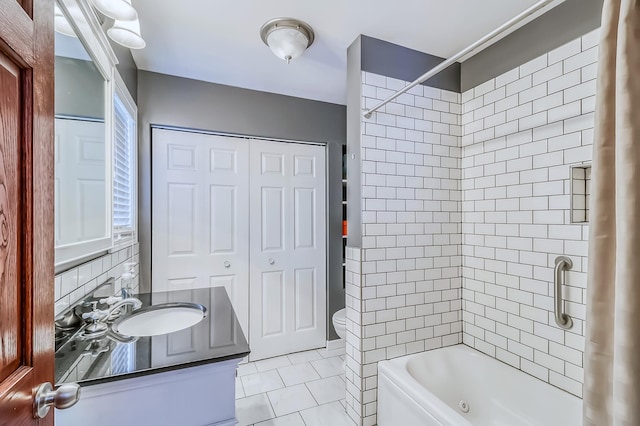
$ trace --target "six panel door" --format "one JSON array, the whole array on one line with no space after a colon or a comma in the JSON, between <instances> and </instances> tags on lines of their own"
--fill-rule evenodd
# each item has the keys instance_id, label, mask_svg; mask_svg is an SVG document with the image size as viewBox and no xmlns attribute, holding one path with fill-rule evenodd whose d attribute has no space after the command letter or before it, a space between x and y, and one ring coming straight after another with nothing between
<instances>
[{"instance_id":1,"label":"six panel door","mask_svg":"<svg viewBox=\"0 0 640 426\"><path fill-rule=\"evenodd\" d=\"M326 191L325 150L322 146L260 141L253 140L250 149L250 204L251 208L250 223L250 304L251 308L250 329L251 361L326 346Z\"/></svg>"},{"instance_id":2,"label":"six panel door","mask_svg":"<svg viewBox=\"0 0 640 426\"><path fill-rule=\"evenodd\" d=\"M54 113L53 54L53 2L42 0L0 0L0 425L54 425L53 409L42 419L34 419L34 395L40 384L54 381L54 293L53 278L54 268L53 167Z\"/></svg>"},{"instance_id":3,"label":"six panel door","mask_svg":"<svg viewBox=\"0 0 640 426\"><path fill-rule=\"evenodd\" d=\"M248 223L249 204L248 199L248 156L249 148L247 140L189 132L153 128L152 141L153 170L152 185L152 291L158 292L220 286L225 287L244 332L248 335L249 228Z\"/></svg>"}]
</instances>

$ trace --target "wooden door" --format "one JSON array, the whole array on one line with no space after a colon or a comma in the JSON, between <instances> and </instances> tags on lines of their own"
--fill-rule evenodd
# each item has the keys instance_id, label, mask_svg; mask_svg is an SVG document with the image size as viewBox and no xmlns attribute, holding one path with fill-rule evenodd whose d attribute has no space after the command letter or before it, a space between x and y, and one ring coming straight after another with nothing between
<instances>
[{"instance_id":1,"label":"wooden door","mask_svg":"<svg viewBox=\"0 0 640 426\"><path fill-rule=\"evenodd\" d=\"M53 237L53 122L54 118L53 65L53 0L0 0L0 425L53 425L53 409L45 419L37 420L33 419L33 395L40 383L54 380L53 278L54 264Z\"/></svg>"},{"instance_id":2,"label":"wooden door","mask_svg":"<svg viewBox=\"0 0 640 426\"><path fill-rule=\"evenodd\" d=\"M250 146L250 331L251 361L326 346L326 187L325 150L323 146L263 141L254 140Z\"/></svg>"},{"instance_id":3,"label":"wooden door","mask_svg":"<svg viewBox=\"0 0 640 426\"><path fill-rule=\"evenodd\" d=\"M152 135L153 192L152 209L152 256L153 292L222 286L226 289L244 333L248 336L249 298L248 292L249 248L249 198L248 141L243 139L200 133L162 129L154 129Z\"/></svg>"}]
</instances>

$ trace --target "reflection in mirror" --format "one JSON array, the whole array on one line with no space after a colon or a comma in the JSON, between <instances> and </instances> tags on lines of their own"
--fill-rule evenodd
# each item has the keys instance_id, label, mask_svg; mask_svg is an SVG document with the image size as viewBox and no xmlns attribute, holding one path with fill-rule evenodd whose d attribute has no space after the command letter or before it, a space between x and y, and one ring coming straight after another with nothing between
<instances>
[{"instance_id":1,"label":"reflection in mirror","mask_svg":"<svg viewBox=\"0 0 640 426\"><path fill-rule=\"evenodd\" d=\"M73 27L66 20L65 16L57 8L56 15L55 53L55 241L56 248L108 237L106 194L105 178L106 174L107 147L105 143L105 80L80 40L72 31Z\"/></svg>"}]
</instances>

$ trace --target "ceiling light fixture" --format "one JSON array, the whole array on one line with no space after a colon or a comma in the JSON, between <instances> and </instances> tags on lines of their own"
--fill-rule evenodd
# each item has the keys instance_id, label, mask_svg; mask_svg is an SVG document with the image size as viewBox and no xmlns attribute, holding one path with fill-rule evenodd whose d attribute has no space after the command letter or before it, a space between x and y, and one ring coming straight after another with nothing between
<instances>
[{"instance_id":1,"label":"ceiling light fixture","mask_svg":"<svg viewBox=\"0 0 640 426\"><path fill-rule=\"evenodd\" d=\"M104 15L115 20L120 20L129 21L137 19L137 13L131 4L131 0L90 0L96 9Z\"/></svg>"},{"instance_id":2,"label":"ceiling light fixture","mask_svg":"<svg viewBox=\"0 0 640 426\"><path fill-rule=\"evenodd\" d=\"M146 43L141 35L140 28L140 23L137 17L137 12L135 20L116 20L111 28L107 29L107 33L112 40L121 45L131 49L141 49L145 47Z\"/></svg>"},{"instance_id":3,"label":"ceiling light fixture","mask_svg":"<svg viewBox=\"0 0 640 426\"><path fill-rule=\"evenodd\" d=\"M100 20L103 28L111 39L115 42L130 49L141 49L145 47L146 43L141 35L140 24L137 12L131 4L131 0L91 0L90 2L99 14ZM76 33L57 3L55 3L55 30L60 33L70 36L76 37ZM68 10L72 20L78 25L86 20L81 10L76 6Z\"/></svg>"},{"instance_id":4,"label":"ceiling light fixture","mask_svg":"<svg viewBox=\"0 0 640 426\"><path fill-rule=\"evenodd\" d=\"M291 18L278 18L269 21L263 25L260 31L260 35L263 41L271 50L276 56L286 61L287 63L303 54L306 49L312 45L315 37L313 29L307 23Z\"/></svg>"}]
</instances>

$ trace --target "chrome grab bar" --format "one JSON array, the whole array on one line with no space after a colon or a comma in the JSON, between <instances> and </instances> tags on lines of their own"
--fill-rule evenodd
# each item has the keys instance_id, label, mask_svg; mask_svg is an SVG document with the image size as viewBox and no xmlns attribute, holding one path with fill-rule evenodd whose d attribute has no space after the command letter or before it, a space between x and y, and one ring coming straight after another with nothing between
<instances>
[{"instance_id":1,"label":"chrome grab bar","mask_svg":"<svg viewBox=\"0 0 640 426\"><path fill-rule=\"evenodd\" d=\"M555 321L558 326L563 329L569 329L573 327L573 322L570 316L563 312L562 285L565 285L565 272L573 267L573 263L570 258L564 256L560 256L555 259L554 278L554 311Z\"/></svg>"}]
</instances>

